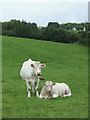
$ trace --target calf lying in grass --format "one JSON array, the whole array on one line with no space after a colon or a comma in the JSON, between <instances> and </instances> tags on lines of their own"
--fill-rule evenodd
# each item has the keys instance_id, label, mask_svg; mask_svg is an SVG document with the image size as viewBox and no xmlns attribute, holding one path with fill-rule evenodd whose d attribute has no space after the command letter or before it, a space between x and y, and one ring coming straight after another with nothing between
<instances>
[{"instance_id":1,"label":"calf lying in grass","mask_svg":"<svg viewBox=\"0 0 90 120\"><path fill-rule=\"evenodd\" d=\"M40 97L38 98L46 98L44 99L51 98L55 98L60 96L61 97L71 96L71 90L67 84L63 83L54 83L51 81L45 81L47 82L43 83L44 87L42 89L40 93Z\"/></svg>"}]
</instances>

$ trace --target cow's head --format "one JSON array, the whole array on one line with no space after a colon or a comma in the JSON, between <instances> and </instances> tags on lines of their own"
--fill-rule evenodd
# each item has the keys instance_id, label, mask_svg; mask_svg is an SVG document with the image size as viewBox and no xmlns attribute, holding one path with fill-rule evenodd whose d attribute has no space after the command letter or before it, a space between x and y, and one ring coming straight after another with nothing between
<instances>
[{"instance_id":1,"label":"cow's head","mask_svg":"<svg viewBox=\"0 0 90 120\"><path fill-rule=\"evenodd\" d=\"M47 65L43 64L39 63L41 62L36 62L32 64L31 63L31 68L32 66L34 70L34 74L38 76L39 76L43 73L41 73L41 68L43 68Z\"/></svg>"},{"instance_id":2,"label":"cow's head","mask_svg":"<svg viewBox=\"0 0 90 120\"><path fill-rule=\"evenodd\" d=\"M48 93L50 93L52 90L52 86L56 84L57 83L55 83L51 81L47 81L44 83L42 84L44 85L47 92Z\"/></svg>"}]
</instances>

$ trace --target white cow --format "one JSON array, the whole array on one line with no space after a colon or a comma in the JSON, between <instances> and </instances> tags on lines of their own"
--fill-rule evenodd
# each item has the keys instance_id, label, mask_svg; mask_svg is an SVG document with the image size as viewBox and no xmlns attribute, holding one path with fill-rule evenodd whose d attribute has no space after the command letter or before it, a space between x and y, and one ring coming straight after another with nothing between
<instances>
[{"instance_id":1,"label":"white cow","mask_svg":"<svg viewBox=\"0 0 90 120\"><path fill-rule=\"evenodd\" d=\"M47 65L43 64L42 64L38 61L32 61L30 58L29 60L24 62L22 67L20 73L21 78L26 81L28 96L29 98L31 96L30 91L31 90L30 83L32 86L32 91L34 94L34 85L35 83L36 96L39 97L38 88L39 82L39 78L41 74L41 68L45 67Z\"/></svg>"},{"instance_id":2,"label":"white cow","mask_svg":"<svg viewBox=\"0 0 90 120\"><path fill-rule=\"evenodd\" d=\"M38 98L46 98L44 99L51 98L55 98L59 96L62 97L71 96L71 91L68 85L64 83L54 83L51 81L45 81L47 82L43 83L44 87L42 89L40 93L40 97Z\"/></svg>"}]
</instances>

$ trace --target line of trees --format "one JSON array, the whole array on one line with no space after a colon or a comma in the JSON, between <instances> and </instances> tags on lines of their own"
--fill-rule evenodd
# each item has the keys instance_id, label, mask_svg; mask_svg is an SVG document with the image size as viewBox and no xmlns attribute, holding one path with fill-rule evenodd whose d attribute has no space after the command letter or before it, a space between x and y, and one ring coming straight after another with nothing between
<instances>
[{"instance_id":1,"label":"line of trees","mask_svg":"<svg viewBox=\"0 0 90 120\"><path fill-rule=\"evenodd\" d=\"M79 24L73 23L60 24L56 22L49 22L47 26L46 27L42 27L38 28L36 23L29 23L31 22L27 23L26 21L22 20L23 21L16 20L12 20L8 22L3 22L2 25L2 35L11 36L19 37L30 38L43 40L56 42L69 43L78 43L84 45L88 45L88 36L90 39L90 23L83 23ZM74 30L72 29L75 28Z\"/></svg>"}]
</instances>

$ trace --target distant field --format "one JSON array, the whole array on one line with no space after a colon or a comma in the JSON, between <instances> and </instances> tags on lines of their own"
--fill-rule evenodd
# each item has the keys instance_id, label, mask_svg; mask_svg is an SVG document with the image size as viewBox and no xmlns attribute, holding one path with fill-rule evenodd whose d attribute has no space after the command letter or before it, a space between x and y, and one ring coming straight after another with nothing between
<instances>
[{"instance_id":1,"label":"distant field","mask_svg":"<svg viewBox=\"0 0 90 120\"><path fill-rule=\"evenodd\" d=\"M2 68L2 76L3 80L2 81L3 86L2 93L2 99L3 103L2 116L4 118L87 118L88 116L88 48L83 46L72 44L67 44L44 41L43 41L31 39L19 38L3 36L2 39L2 63L3 61ZM34 95L31 96L31 98L27 98L26 85L25 81L23 81L20 77L19 73L23 62L29 59L35 60L35 61L39 60L41 63L45 63L46 67L42 69L42 76L45 80L45 81L50 80L54 81L55 82L63 82L67 83L70 87L72 91L72 96L70 97L65 98L47 99L40 99L38 98ZM44 81L40 81L39 89L39 93L42 87L42 84Z\"/></svg>"}]
</instances>

